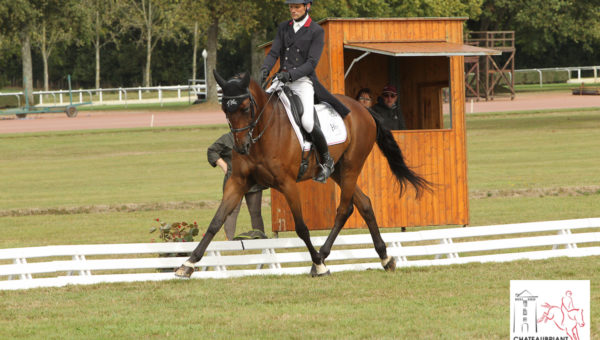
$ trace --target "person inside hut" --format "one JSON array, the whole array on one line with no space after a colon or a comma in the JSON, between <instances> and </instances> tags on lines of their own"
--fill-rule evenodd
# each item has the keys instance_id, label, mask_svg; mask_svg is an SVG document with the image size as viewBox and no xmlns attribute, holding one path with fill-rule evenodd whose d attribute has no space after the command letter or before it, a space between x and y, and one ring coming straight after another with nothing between
<instances>
[{"instance_id":1,"label":"person inside hut","mask_svg":"<svg viewBox=\"0 0 600 340\"><path fill-rule=\"evenodd\" d=\"M381 96L378 97L378 101L372 108L383 122L383 126L389 130L405 130L406 128L405 123L400 106L397 104L398 96L396 87L388 84L383 89Z\"/></svg>"},{"instance_id":2,"label":"person inside hut","mask_svg":"<svg viewBox=\"0 0 600 340\"><path fill-rule=\"evenodd\" d=\"M372 104L371 92L369 88L363 88L358 91L358 92L356 96L356 100L361 103L361 104L367 108L371 108Z\"/></svg>"},{"instance_id":3,"label":"person inside hut","mask_svg":"<svg viewBox=\"0 0 600 340\"><path fill-rule=\"evenodd\" d=\"M279 24L277 33L273 41L270 51L267 55L261 67L261 84L264 84L270 71L279 58L280 67L276 74L271 87L266 91L270 93L279 87L284 83L301 98L303 109L302 126L309 134L319 156L320 169L314 180L324 183L334 170L334 161L329 152L326 140L319 126L314 123L314 110L315 96L318 102L327 102L343 117L350 111L325 88L319 81L316 75L315 70L324 47L324 29L310 18L309 13L312 4L311 0L286 0L292 19Z\"/></svg>"},{"instance_id":4,"label":"person inside hut","mask_svg":"<svg viewBox=\"0 0 600 340\"><path fill-rule=\"evenodd\" d=\"M251 220L252 230L235 236L237 218L240 211L242 200L237 206L226 218L224 224L224 229L227 240L250 239L264 239L268 238L264 232L264 224L261 211L262 197L262 191L266 188L257 184L255 185L244 195L250 216ZM228 132L216 140L207 150L207 158L210 165L214 167L219 166L225 174L223 184L223 189L225 188L225 184L232 172L232 150L234 145L234 141L232 132Z\"/></svg>"}]
</instances>

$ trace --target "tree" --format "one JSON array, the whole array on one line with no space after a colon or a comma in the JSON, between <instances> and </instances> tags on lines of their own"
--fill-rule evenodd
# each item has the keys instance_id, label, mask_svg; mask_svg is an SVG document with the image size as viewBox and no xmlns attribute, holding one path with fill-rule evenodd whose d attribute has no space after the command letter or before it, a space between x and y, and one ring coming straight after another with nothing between
<instances>
[{"instance_id":1,"label":"tree","mask_svg":"<svg viewBox=\"0 0 600 340\"><path fill-rule=\"evenodd\" d=\"M521 58L537 60L548 59L547 53L560 50L564 46L576 44L585 51L593 53L593 47L600 44L600 0L581 1L559 0L533 0L521 2L504 0L484 0L482 7L482 14L479 20L469 22L469 27L474 30L514 30L517 50Z\"/></svg>"},{"instance_id":2,"label":"tree","mask_svg":"<svg viewBox=\"0 0 600 340\"><path fill-rule=\"evenodd\" d=\"M42 15L37 5L42 1L24 0L0 0L0 33L15 38L20 43L21 47L22 70L24 81L24 89L27 93L29 102L33 104L33 72L31 52L31 35L34 30L35 24Z\"/></svg>"},{"instance_id":3,"label":"tree","mask_svg":"<svg viewBox=\"0 0 600 340\"><path fill-rule=\"evenodd\" d=\"M74 24L77 20L77 12L72 11L74 4L72 1L50 0L46 0L36 3L36 10L42 14L39 19L35 24L36 29L32 33L32 39L34 46L40 49L43 62L43 68L44 90L49 91L49 80L48 61L55 47L62 42L68 42L72 40L74 36L73 27L78 25Z\"/></svg>"},{"instance_id":4,"label":"tree","mask_svg":"<svg viewBox=\"0 0 600 340\"><path fill-rule=\"evenodd\" d=\"M163 40L180 38L180 27L177 23L177 17L176 12L177 6L177 2L173 0L123 0L125 10L122 15L123 22L126 27L137 29L140 33L138 43L146 45L146 62L143 80L146 87L151 86L151 70L152 52L159 41Z\"/></svg>"},{"instance_id":5,"label":"tree","mask_svg":"<svg viewBox=\"0 0 600 340\"><path fill-rule=\"evenodd\" d=\"M225 40L232 38L238 33L256 25L255 13L258 9L254 1L248 0L242 0L234 2L226 1L202 0L198 0L198 5L206 11L207 18L209 18L206 38L207 60L206 59L207 73L206 77L207 83L207 101L213 103L218 103L218 97L216 83L211 81L213 72L216 68L219 37Z\"/></svg>"},{"instance_id":6,"label":"tree","mask_svg":"<svg viewBox=\"0 0 600 340\"><path fill-rule=\"evenodd\" d=\"M118 40L118 35L124 31L120 21L121 16L118 14L121 12L122 2L117 0L84 0L79 2L76 6L78 12L83 14L82 23L80 27L80 32L84 41L93 45L95 53L95 88L100 88L101 72L100 56L102 48L111 43L117 44Z\"/></svg>"},{"instance_id":7,"label":"tree","mask_svg":"<svg viewBox=\"0 0 600 340\"><path fill-rule=\"evenodd\" d=\"M193 52L191 70L191 78L196 79L198 73L197 72L198 49L202 34L209 21L208 13L202 1L188 0L182 3L179 7L180 11L179 17L184 27L191 31L192 39L192 48Z\"/></svg>"}]
</instances>

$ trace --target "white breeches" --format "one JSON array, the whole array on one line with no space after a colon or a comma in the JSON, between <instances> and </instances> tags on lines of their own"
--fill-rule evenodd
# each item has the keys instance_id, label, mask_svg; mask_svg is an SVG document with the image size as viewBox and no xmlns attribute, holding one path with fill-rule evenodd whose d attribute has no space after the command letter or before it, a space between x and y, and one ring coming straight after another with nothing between
<instances>
[{"instance_id":1,"label":"white breeches","mask_svg":"<svg viewBox=\"0 0 600 340\"><path fill-rule=\"evenodd\" d=\"M300 78L293 82L287 84L292 91L300 97L303 105L303 114L301 118L302 126L308 133L312 132L314 125L314 88L311 80L306 76L301 78ZM281 84L278 79L275 79L267 91L269 93L278 88Z\"/></svg>"}]
</instances>

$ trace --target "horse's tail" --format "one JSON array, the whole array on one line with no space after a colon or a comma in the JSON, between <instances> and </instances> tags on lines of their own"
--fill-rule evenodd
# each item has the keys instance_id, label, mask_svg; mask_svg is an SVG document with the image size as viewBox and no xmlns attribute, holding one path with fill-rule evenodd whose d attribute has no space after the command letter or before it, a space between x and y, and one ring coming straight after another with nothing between
<instances>
[{"instance_id":1,"label":"horse's tail","mask_svg":"<svg viewBox=\"0 0 600 340\"><path fill-rule=\"evenodd\" d=\"M406 189L407 181L415 188L417 197L419 197L423 190L431 191L431 183L417 174L406 165L402 152L391 132L385 128L380 120L370 108L369 111L375 120L377 128L377 136L376 141L378 146L387 160L389 167L400 185L400 190L401 194Z\"/></svg>"}]
</instances>

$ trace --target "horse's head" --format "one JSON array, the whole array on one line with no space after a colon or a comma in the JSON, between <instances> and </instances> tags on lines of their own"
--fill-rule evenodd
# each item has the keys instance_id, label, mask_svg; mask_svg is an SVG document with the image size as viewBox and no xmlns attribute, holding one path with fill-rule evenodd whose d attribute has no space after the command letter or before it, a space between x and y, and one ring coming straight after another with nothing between
<instances>
[{"instance_id":1,"label":"horse's head","mask_svg":"<svg viewBox=\"0 0 600 340\"><path fill-rule=\"evenodd\" d=\"M584 327L585 325L585 323L583 313L583 309L577 309L576 308L577 312L575 316L575 319L579 327Z\"/></svg>"},{"instance_id":2,"label":"horse's head","mask_svg":"<svg viewBox=\"0 0 600 340\"><path fill-rule=\"evenodd\" d=\"M248 154L252 142L252 133L258 121L258 117L256 117L256 104L249 90L250 78L248 73L241 75L235 76L227 81L224 79L214 69L214 76L217 82L222 89L222 109L226 115L227 120L234 137L234 150L241 154Z\"/></svg>"}]
</instances>

